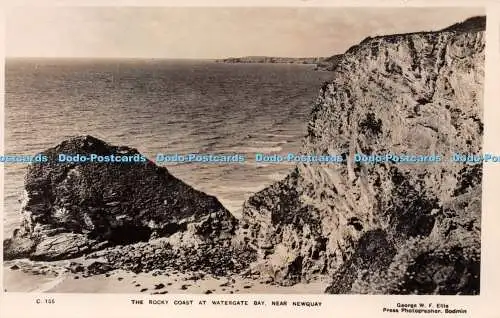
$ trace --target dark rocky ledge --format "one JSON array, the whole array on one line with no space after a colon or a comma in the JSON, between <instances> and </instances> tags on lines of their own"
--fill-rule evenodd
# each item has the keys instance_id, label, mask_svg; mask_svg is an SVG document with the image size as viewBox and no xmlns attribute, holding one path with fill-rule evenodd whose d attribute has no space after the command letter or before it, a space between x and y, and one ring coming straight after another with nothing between
<instances>
[{"instance_id":1,"label":"dark rocky ledge","mask_svg":"<svg viewBox=\"0 0 500 318\"><path fill-rule=\"evenodd\" d=\"M178 254L197 246L206 246L198 262L202 264L206 257L214 263L225 258L218 254L229 252L230 241L237 226L237 221L221 204L216 198L194 189L170 174L166 168L159 167L149 160L142 163L56 163L58 154L141 155L133 148L112 146L92 136L83 136L67 140L43 152L49 159L48 163L30 164L25 179L25 192L21 211L22 223L13 233L13 237L4 241L4 259L26 258L49 261L74 258L104 249L115 258L133 248L135 257L124 257L123 261L132 262L147 254L147 245L167 247L171 259L178 258ZM115 267L123 265L115 262ZM212 259L216 253L219 257Z\"/></svg>"}]
</instances>

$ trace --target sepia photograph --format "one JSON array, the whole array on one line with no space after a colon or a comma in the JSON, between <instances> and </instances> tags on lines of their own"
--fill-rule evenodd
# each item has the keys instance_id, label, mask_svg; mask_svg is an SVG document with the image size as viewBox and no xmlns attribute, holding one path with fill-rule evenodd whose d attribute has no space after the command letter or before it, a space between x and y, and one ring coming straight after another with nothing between
<instances>
[{"instance_id":1,"label":"sepia photograph","mask_svg":"<svg viewBox=\"0 0 500 318\"><path fill-rule=\"evenodd\" d=\"M495 154L483 154L486 10L481 7L70 7L10 7L5 18L5 81L3 179L3 292L41 293L176 294L481 295L481 232L483 163L500 161ZM306 296L310 308L321 304Z\"/></svg>"}]
</instances>

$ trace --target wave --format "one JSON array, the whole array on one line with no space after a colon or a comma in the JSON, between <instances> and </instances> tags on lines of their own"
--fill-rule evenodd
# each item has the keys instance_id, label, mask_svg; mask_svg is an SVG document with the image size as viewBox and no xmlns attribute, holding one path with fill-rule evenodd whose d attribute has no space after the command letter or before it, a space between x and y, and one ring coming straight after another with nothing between
<instances>
[{"instance_id":1,"label":"wave","mask_svg":"<svg viewBox=\"0 0 500 318\"><path fill-rule=\"evenodd\" d=\"M297 135L288 134L274 133L254 133L246 135L246 138L253 138L258 136L263 137L267 137L288 138L296 138L299 136Z\"/></svg>"},{"instance_id":2,"label":"wave","mask_svg":"<svg viewBox=\"0 0 500 318\"><path fill-rule=\"evenodd\" d=\"M279 152L283 150L283 148L279 146L271 147L261 147L241 146L237 146L229 149L221 150L218 152L225 153L223 152L230 153L268 153Z\"/></svg>"},{"instance_id":3,"label":"wave","mask_svg":"<svg viewBox=\"0 0 500 318\"><path fill-rule=\"evenodd\" d=\"M154 159L157 153L178 153L203 152L215 154L241 153L247 155L247 163L240 165L202 165L194 163L159 164L168 168L174 175L198 188L203 187L232 207L241 207L245 194L261 183L263 187L269 182L267 174L288 169L288 165L272 166L254 163L253 153L274 153L294 151L305 132L302 114L309 112L310 102L317 94L317 88L331 75L306 68L282 68L275 65L248 65L196 64L180 62L128 62L120 61L120 74L115 73L116 64L67 62L38 63L37 77L33 77L32 65L11 65L7 79L5 144L7 153L34 154L75 135L90 134L116 145L124 145L136 148L150 159ZM6 211L17 211L6 215L6 219L18 223L19 195L23 192L24 166L5 166L4 206ZM213 189L213 184L227 182L230 186L235 180L243 186L224 189ZM112 75L117 80L110 86L109 79Z\"/></svg>"}]
</instances>

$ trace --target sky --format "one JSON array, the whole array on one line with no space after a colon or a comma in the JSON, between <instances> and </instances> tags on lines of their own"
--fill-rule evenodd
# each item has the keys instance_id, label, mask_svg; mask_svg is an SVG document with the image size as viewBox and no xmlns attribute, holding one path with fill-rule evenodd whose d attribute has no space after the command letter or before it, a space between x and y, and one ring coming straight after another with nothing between
<instances>
[{"instance_id":1,"label":"sky","mask_svg":"<svg viewBox=\"0 0 500 318\"><path fill-rule=\"evenodd\" d=\"M217 58L257 55L292 57L327 56L342 53L368 36L423 31L438 30L472 16L485 14L482 8L360 8L263 8L251 7L245 8L131 7L25 7L9 9L6 18L6 37L5 48L7 57L76 57L126 58Z\"/></svg>"}]
</instances>

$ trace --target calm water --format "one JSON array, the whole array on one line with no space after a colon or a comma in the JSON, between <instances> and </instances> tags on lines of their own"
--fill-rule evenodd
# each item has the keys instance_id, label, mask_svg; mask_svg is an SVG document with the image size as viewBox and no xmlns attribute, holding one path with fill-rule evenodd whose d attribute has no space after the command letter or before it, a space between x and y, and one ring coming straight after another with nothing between
<instances>
[{"instance_id":1,"label":"calm water","mask_svg":"<svg viewBox=\"0 0 500 318\"><path fill-rule=\"evenodd\" d=\"M153 160L157 153L187 153L192 152L215 153L244 153L251 159L257 151L282 153L299 150L310 110L321 84L330 77L330 73L313 71L313 66L269 64L220 64L208 61L123 60L8 60L6 67L6 109L5 154L34 154L71 136L89 134L113 144L132 146ZM253 193L282 177L289 171L290 166L245 164L224 165L168 164L169 171L195 188L216 196L231 211L237 216L244 200ZM26 165L5 165L5 185L4 212L5 235L9 236L19 220L20 197Z\"/></svg>"}]
</instances>

